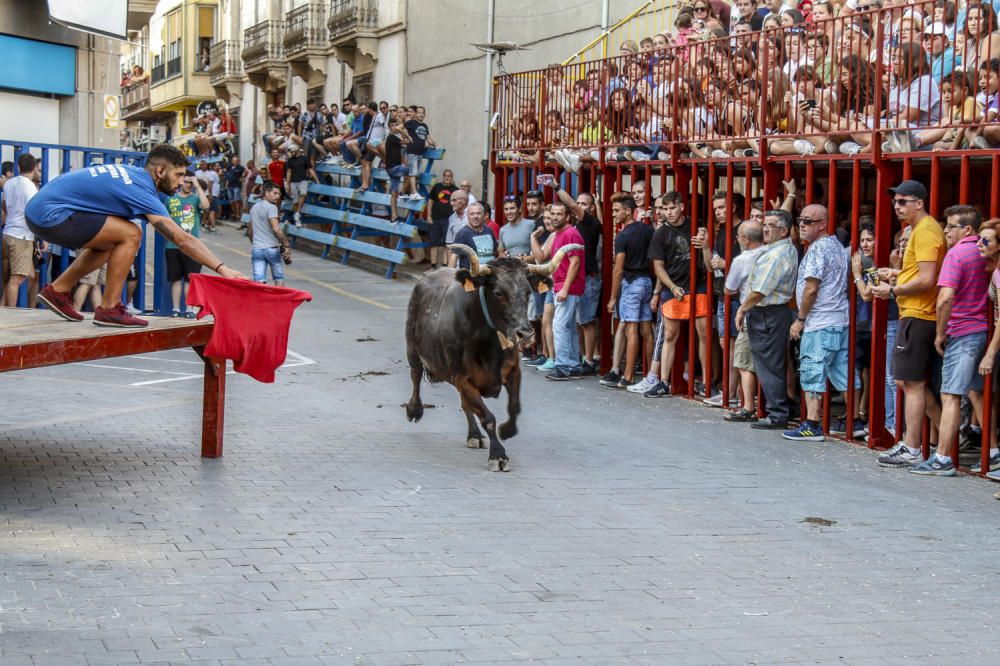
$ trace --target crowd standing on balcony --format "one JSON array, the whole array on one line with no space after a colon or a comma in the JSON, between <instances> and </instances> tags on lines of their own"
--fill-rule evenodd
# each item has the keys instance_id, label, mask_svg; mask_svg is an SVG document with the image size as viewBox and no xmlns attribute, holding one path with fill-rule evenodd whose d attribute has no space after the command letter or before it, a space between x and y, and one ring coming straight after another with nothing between
<instances>
[{"instance_id":1,"label":"crowd standing on balcony","mask_svg":"<svg viewBox=\"0 0 1000 666\"><path fill-rule=\"evenodd\" d=\"M717 158L757 156L764 147L771 154L871 153L874 135L884 153L1000 147L1000 2L938 0L916 3L887 0L783 3L737 0L731 6L723 1L696 0L680 8L672 31L622 43L619 56L601 61L549 66L546 70L504 76L498 104L502 117L496 139L501 161L556 162L571 172L602 157L600 147L606 145L604 160L665 160L674 144L683 154Z\"/></svg>"}]
</instances>

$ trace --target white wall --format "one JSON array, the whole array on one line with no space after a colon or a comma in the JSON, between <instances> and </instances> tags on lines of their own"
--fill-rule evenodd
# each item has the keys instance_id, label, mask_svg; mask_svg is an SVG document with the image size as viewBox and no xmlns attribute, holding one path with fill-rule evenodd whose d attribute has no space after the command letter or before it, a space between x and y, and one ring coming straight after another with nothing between
<instances>
[{"instance_id":1,"label":"white wall","mask_svg":"<svg viewBox=\"0 0 1000 666\"><path fill-rule=\"evenodd\" d=\"M0 138L33 142L59 144L59 118L60 104L59 100L30 95L25 95L8 92L0 92L0 128L4 128L3 134ZM24 120L30 118L30 123Z\"/></svg>"},{"instance_id":2,"label":"white wall","mask_svg":"<svg viewBox=\"0 0 1000 666\"><path fill-rule=\"evenodd\" d=\"M380 39L377 48L377 63L374 75L374 93L376 100L387 100L390 104L397 103L410 103L403 97L407 92L405 88L405 77L399 75L405 71L406 45L406 32L398 32Z\"/></svg>"}]
</instances>

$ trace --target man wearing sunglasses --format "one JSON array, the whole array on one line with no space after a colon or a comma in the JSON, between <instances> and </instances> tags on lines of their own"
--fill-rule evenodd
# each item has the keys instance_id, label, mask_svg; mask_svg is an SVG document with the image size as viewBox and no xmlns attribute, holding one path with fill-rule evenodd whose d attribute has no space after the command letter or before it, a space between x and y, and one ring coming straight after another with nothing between
<instances>
[{"instance_id":1,"label":"man wearing sunglasses","mask_svg":"<svg viewBox=\"0 0 1000 666\"><path fill-rule=\"evenodd\" d=\"M928 192L918 181L907 180L888 190L897 216L901 223L912 227L911 237L905 249L901 270L879 269L880 283L872 288L873 295L884 300L895 297L899 310L899 322L892 360L893 375L902 385L905 398L905 433L899 443L889 451L879 456L878 464L889 467L910 467L922 461L921 443L922 421L925 413L936 423L941 414L937 402L929 387L932 374L940 371L940 361L934 347L937 330L937 278L947 249L941 225L927 213Z\"/></svg>"},{"instance_id":2,"label":"man wearing sunglasses","mask_svg":"<svg viewBox=\"0 0 1000 666\"><path fill-rule=\"evenodd\" d=\"M824 441L825 435L820 420L822 401L828 380L835 390L846 394L849 380L849 307L847 289L847 277L849 270L849 252L837 238L829 234L829 216L825 205L811 204L804 208L798 220L800 240L809 246L798 269L796 285L796 301L798 308L795 321L791 325L789 334L792 339L800 339L800 382L805 395L806 415L798 429L783 432L784 439L804 441ZM853 380L855 389L860 390L860 382L856 374ZM851 406L845 395L845 404Z\"/></svg>"}]
</instances>

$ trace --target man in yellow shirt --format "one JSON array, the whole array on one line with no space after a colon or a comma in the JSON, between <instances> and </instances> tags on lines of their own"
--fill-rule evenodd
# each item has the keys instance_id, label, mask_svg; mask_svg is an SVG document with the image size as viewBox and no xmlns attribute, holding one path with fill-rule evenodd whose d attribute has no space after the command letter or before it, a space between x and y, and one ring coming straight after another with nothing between
<instances>
[{"instance_id":1,"label":"man in yellow shirt","mask_svg":"<svg viewBox=\"0 0 1000 666\"><path fill-rule=\"evenodd\" d=\"M899 309L899 326L892 358L893 377L902 384L905 400L905 435L895 447L877 458L881 466L908 468L922 461L921 446L922 419L927 412L932 419L939 418L940 409L928 385L933 371L941 371L934 345L936 326L937 279L946 251L946 241L940 224L927 213L928 192L918 181L907 180L888 191L898 218L903 225L912 227L912 234L906 248L901 270L880 269L881 282L872 288L874 296L883 299L895 298Z\"/></svg>"}]
</instances>

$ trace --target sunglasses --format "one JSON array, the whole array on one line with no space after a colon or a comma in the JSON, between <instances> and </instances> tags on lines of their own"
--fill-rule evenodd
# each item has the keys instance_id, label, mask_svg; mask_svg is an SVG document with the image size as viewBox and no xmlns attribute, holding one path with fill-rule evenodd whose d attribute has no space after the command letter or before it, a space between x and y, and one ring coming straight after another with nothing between
<instances>
[{"instance_id":1,"label":"sunglasses","mask_svg":"<svg viewBox=\"0 0 1000 666\"><path fill-rule=\"evenodd\" d=\"M893 204L899 206L903 206L908 205L917 201L916 199L900 198L893 198Z\"/></svg>"},{"instance_id":2,"label":"sunglasses","mask_svg":"<svg viewBox=\"0 0 1000 666\"><path fill-rule=\"evenodd\" d=\"M807 225L819 222L824 222L824 219L816 219L804 217L799 217L797 222L801 225Z\"/></svg>"},{"instance_id":3,"label":"sunglasses","mask_svg":"<svg viewBox=\"0 0 1000 666\"><path fill-rule=\"evenodd\" d=\"M511 194L513 195L506 195L503 197L503 201L506 202L514 202L518 201L518 197L519 196Z\"/></svg>"},{"instance_id":4,"label":"sunglasses","mask_svg":"<svg viewBox=\"0 0 1000 666\"><path fill-rule=\"evenodd\" d=\"M978 236L977 242L977 246L978 245L985 247L988 247L991 243L990 239L982 236Z\"/></svg>"},{"instance_id":5,"label":"sunglasses","mask_svg":"<svg viewBox=\"0 0 1000 666\"><path fill-rule=\"evenodd\" d=\"M695 12L708 12L708 7L706 6L695 6L694 9Z\"/></svg>"}]
</instances>

